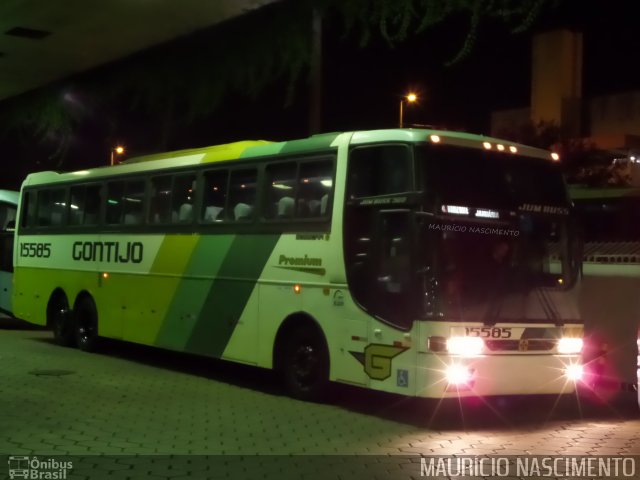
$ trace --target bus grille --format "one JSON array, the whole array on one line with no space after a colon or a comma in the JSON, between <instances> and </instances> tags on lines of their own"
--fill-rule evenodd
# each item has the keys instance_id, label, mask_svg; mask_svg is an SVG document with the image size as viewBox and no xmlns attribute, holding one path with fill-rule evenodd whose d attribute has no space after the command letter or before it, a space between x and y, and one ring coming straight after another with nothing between
<instances>
[{"instance_id":1,"label":"bus grille","mask_svg":"<svg viewBox=\"0 0 640 480\"><path fill-rule=\"evenodd\" d=\"M532 339L510 340L501 340L485 339L485 344L488 349L492 351L548 351L553 349L556 344L556 340L550 339Z\"/></svg>"}]
</instances>

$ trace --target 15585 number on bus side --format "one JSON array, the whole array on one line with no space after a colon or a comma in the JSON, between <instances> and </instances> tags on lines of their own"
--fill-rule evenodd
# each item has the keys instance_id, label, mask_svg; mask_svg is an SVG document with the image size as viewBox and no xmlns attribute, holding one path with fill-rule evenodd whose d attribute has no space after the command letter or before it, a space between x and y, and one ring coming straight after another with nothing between
<instances>
[{"instance_id":1,"label":"15585 number on bus side","mask_svg":"<svg viewBox=\"0 0 640 480\"><path fill-rule=\"evenodd\" d=\"M36 243L27 242L23 243L20 243L20 257L45 258L49 258L51 254L51 243Z\"/></svg>"}]
</instances>

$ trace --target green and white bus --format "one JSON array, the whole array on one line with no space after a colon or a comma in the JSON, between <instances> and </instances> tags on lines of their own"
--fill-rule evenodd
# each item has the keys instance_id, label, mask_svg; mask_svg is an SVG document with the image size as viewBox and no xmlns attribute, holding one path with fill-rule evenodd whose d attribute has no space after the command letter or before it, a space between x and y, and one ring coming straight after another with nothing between
<instances>
[{"instance_id":1,"label":"green and white bus","mask_svg":"<svg viewBox=\"0 0 640 480\"><path fill-rule=\"evenodd\" d=\"M12 310L13 260L13 250L15 222L19 197L19 192L7 190L0 190L0 313L11 314Z\"/></svg>"},{"instance_id":2,"label":"green and white bus","mask_svg":"<svg viewBox=\"0 0 640 480\"><path fill-rule=\"evenodd\" d=\"M563 176L550 152L488 137L448 131L395 129L324 134L286 142L248 141L140 157L115 166L65 173L45 172L28 175L22 187L15 255L14 315L30 322L51 327L58 342L91 351L101 336L279 370L291 395L308 400L321 395L330 380L383 391L430 398L519 394L556 394L573 392L581 375L582 322L574 300L581 256Z\"/></svg>"}]
</instances>

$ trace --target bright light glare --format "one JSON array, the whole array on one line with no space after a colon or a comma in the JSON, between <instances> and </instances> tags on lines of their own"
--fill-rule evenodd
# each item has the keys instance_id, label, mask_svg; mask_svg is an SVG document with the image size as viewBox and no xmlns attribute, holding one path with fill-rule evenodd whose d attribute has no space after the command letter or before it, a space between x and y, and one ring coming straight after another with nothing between
<instances>
[{"instance_id":1,"label":"bright light glare","mask_svg":"<svg viewBox=\"0 0 640 480\"><path fill-rule=\"evenodd\" d=\"M581 352L583 347L583 339L579 338L567 337L562 337L558 342L557 349L558 353L565 354L577 354Z\"/></svg>"},{"instance_id":2,"label":"bright light glare","mask_svg":"<svg viewBox=\"0 0 640 480\"><path fill-rule=\"evenodd\" d=\"M499 145L498 143L497 148L499 151L503 151L505 149L504 145L500 144Z\"/></svg>"},{"instance_id":3,"label":"bright light glare","mask_svg":"<svg viewBox=\"0 0 640 480\"><path fill-rule=\"evenodd\" d=\"M510 146L509 149L511 153L517 153L517 148L514 146Z\"/></svg>"},{"instance_id":4,"label":"bright light glare","mask_svg":"<svg viewBox=\"0 0 640 480\"><path fill-rule=\"evenodd\" d=\"M483 147L488 150L489 149L493 148L492 147L491 143L487 142L483 142Z\"/></svg>"},{"instance_id":5,"label":"bright light glare","mask_svg":"<svg viewBox=\"0 0 640 480\"><path fill-rule=\"evenodd\" d=\"M406 97L406 100L409 102L415 102L417 99L417 95L413 93L409 93Z\"/></svg>"},{"instance_id":6,"label":"bright light glare","mask_svg":"<svg viewBox=\"0 0 640 480\"><path fill-rule=\"evenodd\" d=\"M321 185L325 186L326 187L332 187L332 180L330 179L324 179L320 181Z\"/></svg>"},{"instance_id":7,"label":"bright light glare","mask_svg":"<svg viewBox=\"0 0 640 480\"><path fill-rule=\"evenodd\" d=\"M472 375L470 370L466 366L453 364L447 367L445 374L446 379L449 384L456 385L466 384L470 382Z\"/></svg>"},{"instance_id":8,"label":"bright light glare","mask_svg":"<svg viewBox=\"0 0 640 480\"><path fill-rule=\"evenodd\" d=\"M479 355L482 351L484 344L482 340L478 337L449 337L446 342L448 352L455 355L470 356Z\"/></svg>"},{"instance_id":9,"label":"bright light glare","mask_svg":"<svg viewBox=\"0 0 640 480\"><path fill-rule=\"evenodd\" d=\"M560 159L559 154L558 154L554 152L551 153L551 157L554 161L558 161Z\"/></svg>"},{"instance_id":10,"label":"bright light glare","mask_svg":"<svg viewBox=\"0 0 640 480\"><path fill-rule=\"evenodd\" d=\"M430 139L433 143L439 143L441 139L440 138L438 135L432 135L431 134Z\"/></svg>"},{"instance_id":11,"label":"bright light glare","mask_svg":"<svg viewBox=\"0 0 640 480\"><path fill-rule=\"evenodd\" d=\"M468 215L469 211L468 207L463 206L443 205L441 210L445 213L461 215Z\"/></svg>"},{"instance_id":12,"label":"bright light glare","mask_svg":"<svg viewBox=\"0 0 640 480\"><path fill-rule=\"evenodd\" d=\"M115 152L118 154L123 154L125 150L124 147L120 146L116 146L115 148Z\"/></svg>"},{"instance_id":13,"label":"bright light glare","mask_svg":"<svg viewBox=\"0 0 640 480\"><path fill-rule=\"evenodd\" d=\"M568 365L565 369L565 376L569 379L573 381L578 381L582 379L584 371L582 365L577 364Z\"/></svg>"}]
</instances>

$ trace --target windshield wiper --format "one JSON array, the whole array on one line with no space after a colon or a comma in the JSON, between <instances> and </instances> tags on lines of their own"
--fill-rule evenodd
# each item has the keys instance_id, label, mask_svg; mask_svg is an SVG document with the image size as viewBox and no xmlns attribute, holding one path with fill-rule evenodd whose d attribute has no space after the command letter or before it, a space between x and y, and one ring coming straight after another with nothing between
<instances>
[{"instance_id":1,"label":"windshield wiper","mask_svg":"<svg viewBox=\"0 0 640 480\"><path fill-rule=\"evenodd\" d=\"M542 288L536 288L540 303L547 318L553 322L557 326L563 326L564 324L556 308L553 300L546 293Z\"/></svg>"}]
</instances>

